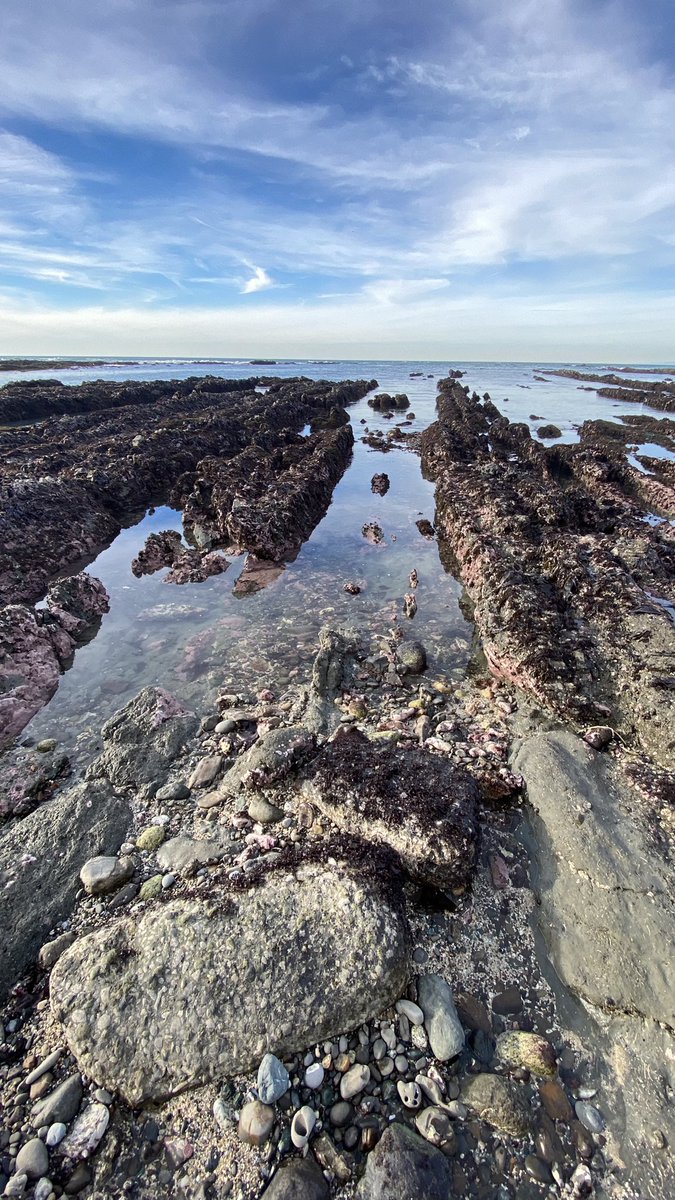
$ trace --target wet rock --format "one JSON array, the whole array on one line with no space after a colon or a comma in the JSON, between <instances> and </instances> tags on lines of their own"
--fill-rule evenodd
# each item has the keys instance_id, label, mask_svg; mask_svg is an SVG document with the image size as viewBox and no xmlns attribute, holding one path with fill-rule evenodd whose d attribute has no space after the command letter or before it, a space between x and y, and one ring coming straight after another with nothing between
<instances>
[{"instance_id":1,"label":"wet rock","mask_svg":"<svg viewBox=\"0 0 675 1200\"><path fill-rule=\"evenodd\" d=\"M554 423L548 423L540 426L537 430L538 437L542 439L550 439L562 437L562 431Z\"/></svg>"},{"instance_id":2,"label":"wet rock","mask_svg":"<svg viewBox=\"0 0 675 1200\"><path fill-rule=\"evenodd\" d=\"M76 785L25 818L0 839L0 875L4 880L3 901L5 918L0 924L0 996L4 996L22 971L34 961L43 942L51 929L70 914L79 885L78 874L85 861L94 855L117 850L124 838L131 820L131 811L126 801L104 781Z\"/></svg>"},{"instance_id":3,"label":"wet rock","mask_svg":"<svg viewBox=\"0 0 675 1200\"><path fill-rule=\"evenodd\" d=\"M423 1197L427 1200L446 1200L453 1190L451 1169L444 1155L404 1125L396 1123L386 1129L376 1147L368 1156L365 1173L357 1191L358 1200L408 1200L412 1197Z\"/></svg>"},{"instance_id":4,"label":"wet rock","mask_svg":"<svg viewBox=\"0 0 675 1200\"><path fill-rule=\"evenodd\" d=\"M360 585L353 581L349 581L344 584L343 589L346 593L352 595L359 595L362 589Z\"/></svg>"},{"instance_id":5,"label":"wet rock","mask_svg":"<svg viewBox=\"0 0 675 1200\"><path fill-rule=\"evenodd\" d=\"M273 871L247 894L212 892L208 899L178 900L150 909L137 923L128 918L81 938L60 958L51 976L51 1004L81 1068L134 1105L253 1067L270 1044L280 1053L290 1052L360 1024L400 996L409 968L409 935L401 910L361 873L308 865L300 867L297 877Z\"/></svg>"},{"instance_id":6,"label":"wet rock","mask_svg":"<svg viewBox=\"0 0 675 1200\"><path fill-rule=\"evenodd\" d=\"M143 548L132 561L131 566L132 573L137 577L155 572L165 567L171 566L178 557L183 547L181 535L178 531L169 530L150 533Z\"/></svg>"},{"instance_id":7,"label":"wet rock","mask_svg":"<svg viewBox=\"0 0 675 1200\"><path fill-rule=\"evenodd\" d=\"M284 818L284 812L275 805L271 803L261 796L256 796L250 802L248 806L248 814L252 820L264 825L277 823Z\"/></svg>"},{"instance_id":8,"label":"wet rock","mask_svg":"<svg viewBox=\"0 0 675 1200\"><path fill-rule=\"evenodd\" d=\"M594 1106L584 1101L577 1101L575 1105L575 1113L577 1118L584 1127L591 1133L598 1133L603 1131L605 1127L605 1122L603 1117L599 1110Z\"/></svg>"},{"instance_id":9,"label":"wet rock","mask_svg":"<svg viewBox=\"0 0 675 1200\"><path fill-rule=\"evenodd\" d=\"M383 496L387 493L390 487L390 479L386 473L377 473L372 477L371 484L371 489L373 493L382 495Z\"/></svg>"},{"instance_id":10,"label":"wet rock","mask_svg":"<svg viewBox=\"0 0 675 1200\"><path fill-rule=\"evenodd\" d=\"M673 909L670 897L673 881L672 869L655 851L634 815L641 805L630 788L608 759L596 754L570 732L539 734L525 741L515 759L515 769L523 774L534 815L534 831L541 848L534 860L534 883L540 895L539 921L558 975L570 989L601 1008L611 999L613 1007L637 1012L672 1026L675 1022L675 963L663 951L672 936Z\"/></svg>"},{"instance_id":11,"label":"wet rock","mask_svg":"<svg viewBox=\"0 0 675 1200\"><path fill-rule=\"evenodd\" d=\"M312 674L303 721L304 725L315 734L332 732L340 723L341 714L335 705L335 701L350 685L353 680L360 638L355 629L335 629L325 626L319 632L319 648L313 664Z\"/></svg>"},{"instance_id":12,"label":"wet rock","mask_svg":"<svg viewBox=\"0 0 675 1200\"><path fill-rule=\"evenodd\" d=\"M339 1183L345 1183L351 1178L352 1170L346 1158L336 1147L326 1132L322 1132L314 1141L312 1148L318 1161L332 1176Z\"/></svg>"},{"instance_id":13,"label":"wet rock","mask_svg":"<svg viewBox=\"0 0 675 1200\"><path fill-rule=\"evenodd\" d=\"M489 1014L484 1004L476 997L468 993L458 992L455 997L456 1006L461 1022L471 1030L479 1030L489 1035L493 1032Z\"/></svg>"},{"instance_id":14,"label":"wet rock","mask_svg":"<svg viewBox=\"0 0 675 1200\"><path fill-rule=\"evenodd\" d=\"M329 1188L321 1170L313 1158L309 1157L301 1160L294 1160L278 1170L263 1194L266 1200L328 1200Z\"/></svg>"},{"instance_id":15,"label":"wet rock","mask_svg":"<svg viewBox=\"0 0 675 1200\"><path fill-rule=\"evenodd\" d=\"M467 1078L462 1086L461 1097L465 1104L483 1120L500 1131L517 1137L526 1135L530 1128L530 1117L528 1108L523 1096L514 1086L499 1076L491 1074L480 1074Z\"/></svg>"},{"instance_id":16,"label":"wet rock","mask_svg":"<svg viewBox=\"0 0 675 1200\"><path fill-rule=\"evenodd\" d=\"M441 888L461 887L470 878L475 860L477 787L468 774L436 757L416 749L401 751L388 747L378 748L356 730L350 730L325 746L312 765L311 776L302 787L305 797L341 828L391 847L399 856L406 871L417 880Z\"/></svg>"},{"instance_id":17,"label":"wet rock","mask_svg":"<svg viewBox=\"0 0 675 1200\"><path fill-rule=\"evenodd\" d=\"M555 1051L548 1040L537 1034L517 1030L501 1034L496 1040L496 1055L501 1064L511 1068L524 1068L537 1076L550 1077L556 1075L557 1065Z\"/></svg>"},{"instance_id":18,"label":"wet rock","mask_svg":"<svg viewBox=\"0 0 675 1200\"><path fill-rule=\"evenodd\" d=\"M424 646L419 642L410 642L404 641L398 645L396 653L397 661L404 670L405 674L421 674L426 670L427 662L427 655Z\"/></svg>"},{"instance_id":19,"label":"wet rock","mask_svg":"<svg viewBox=\"0 0 675 1200\"><path fill-rule=\"evenodd\" d=\"M425 1016L425 1026L432 1052L437 1059L445 1061L458 1055L464 1047L464 1034L453 999L451 990L445 980L439 975L429 974L418 977L418 1000Z\"/></svg>"},{"instance_id":20,"label":"wet rock","mask_svg":"<svg viewBox=\"0 0 675 1200\"><path fill-rule=\"evenodd\" d=\"M556 1080L544 1080L539 1085L539 1091L544 1109L551 1120L560 1120L568 1124L572 1119L573 1114L571 1105L560 1083Z\"/></svg>"},{"instance_id":21,"label":"wet rock","mask_svg":"<svg viewBox=\"0 0 675 1200\"><path fill-rule=\"evenodd\" d=\"M142 691L103 725L102 732L104 747L103 753L87 771L87 778L106 776L117 786L135 787L150 783L158 784L164 781L169 767L198 729L198 719L162 688L148 687Z\"/></svg>"},{"instance_id":22,"label":"wet rock","mask_svg":"<svg viewBox=\"0 0 675 1200\"><path fill-rule=\"evenodd\" d=\"M78 645L109 607L108 595L102 583L84 573L54 584L47 594L45 607L32 609L20 604L10 604L0 609L0 751L7 747L56 691L61 673Z\"/></svg>"},{"instance_id":23,"label":"wet rock","mask_svg":"<svg viewBox=\"0 0 675 1200\"><path fill-rule=\"evenodd\" d=\"M17 745L5 752L0 759L0 816L23 816L49 798L69 772L70 764L67 754L57 749L47 752L34 748Z\"/></svg>"},{"instance_id":24,"label":"wet rock","mask_svg":"<svg viewBox=\"0 0 675 1200\"><path fill-rule=\"evenodd\" d=\"M492 1000L492 1008L493 1012L499 1015L511 1015L522 1011L523 1007L523 1000L520 990L516 987L511 987L502 992L495 995Z\"/></svg>"}]
</instances>

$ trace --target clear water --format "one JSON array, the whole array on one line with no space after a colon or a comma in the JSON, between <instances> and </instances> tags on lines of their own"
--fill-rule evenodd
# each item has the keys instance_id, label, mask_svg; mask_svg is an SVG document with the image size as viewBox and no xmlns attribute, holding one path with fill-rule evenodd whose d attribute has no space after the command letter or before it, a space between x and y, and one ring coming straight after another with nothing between
<instances>
[{"instance_id":1,"label":"clear water","mask_svg":"<svg viewBox=\"0 0 675 1200\"><path fill-rule=\"evenodd\" d=\"M319 630L324 623L357 624L372 636L386 636L396 622L427 647L432 673L460 678L470 659L472 630L460 610L461 586L442 567L435 542L425 540L414 525L419 516L434 520L433 486L422 478L417 456L399 448L385 454L362 443L363 428L388 430L395 423L374 412L363 399L348 410L357 440L351 465L336 488L331 507L295 560L262 592L237 599L232 590L246 559L234 557L227 572L202 583L178 586L164 582L166 570L136 580L129 566L152 530L181 529L181 514L165 507L151 512L126 529L86 567L107 586L112 606L94 639L79 649L54 698L25 731L24 737L56 737L75 757L92 755L102 722L146 685L159 683L199 711L205 711L222 688L244 694L269 686L277 693L309 676ZM378 378L380 390L408 393L415 419L404 427L420 431L435 418L436 382L452 365L467 372L462 383L490 397L511 420L526 420L534 430L542 422L553 422L561 429L563 442L577 441L577 425L591 417L613 418L613 409L622 406L580 389L576 381L554 377L537 381L542 364L289 361L259 368L242 361L143 360L139 365L41 373L73 384L95 378L128 379L182 378L210 373L232 379L263 372L288 377L303 374L315 379ZM412 621L404 617L402 603L412 568L419 574L418 613ZM392 483L385 497L372 493L370 484L373 473L387 472ZM385 535L381 545L371 545L362 534L363 525L376 520ZM357 582L363 590L356 597L343 592L345 581Z\"/></svg>"}]
</instances>

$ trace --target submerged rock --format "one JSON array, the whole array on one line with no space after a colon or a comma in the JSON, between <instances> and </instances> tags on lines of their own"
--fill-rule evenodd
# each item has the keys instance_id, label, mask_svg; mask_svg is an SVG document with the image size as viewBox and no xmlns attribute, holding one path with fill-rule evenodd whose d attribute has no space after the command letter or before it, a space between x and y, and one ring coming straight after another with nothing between
<instances>
[{"instance_id":1,"label":"submerged rock","mask_svg":"<svg viewBox=\"0 0 675 1200\"><path fill-rule=\"evenodd\" d=\"M284 1054L333 1036L377 1014L401 994L409 971L409 933L400 908L363 874L332 867L304 865L294 874L270 873L263 884L247 893L215 892L207 899L179 900L151 908L137 923L128 918L83 937L61 956L51 975L51 1003L80 1067L110 1091L119 1091L132 1106L255 1067L267 1049Z\"/></svg>"},{"instance_id":2,"label":"submerged rock","mask_svg":"<svg viewBox=\"0 0 675 1200\"><path fill-rule=\"evenodd\" d=\"M311 776L303 786L304 795L342 829L390 847L398 854L406 871L417 880L443 889L463 886L471 876L475 860L477 831L476 808L479 790L467 772L417 748L404 751L385 746L378 747L355 729L338 736L323 749L311 767Z\"/></svg>"}]
</instances>

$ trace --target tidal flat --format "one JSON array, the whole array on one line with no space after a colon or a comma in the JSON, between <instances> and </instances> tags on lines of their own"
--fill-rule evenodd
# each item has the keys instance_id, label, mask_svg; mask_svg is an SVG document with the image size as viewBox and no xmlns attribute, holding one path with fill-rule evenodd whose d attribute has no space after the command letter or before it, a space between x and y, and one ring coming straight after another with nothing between
<instances>
[{"instance_id":1,"label":"tidal flat","mask_svg":"<svg viewBox=\"0 0 675 1200\"><path fill-rule=\"evenodd\" d=\"M0 388L0 873L4 903L0 945L0 1184L8 1195L258 1200L334 1196L374 1200L401 1178L412 1195L503 1200L549 1196L663 1197L675 1190L673 888L675 725L675 427L667 369L547 364L149 361L121 365L100 360L59 380L57 368Z\"/></svg>"}]
</instances>

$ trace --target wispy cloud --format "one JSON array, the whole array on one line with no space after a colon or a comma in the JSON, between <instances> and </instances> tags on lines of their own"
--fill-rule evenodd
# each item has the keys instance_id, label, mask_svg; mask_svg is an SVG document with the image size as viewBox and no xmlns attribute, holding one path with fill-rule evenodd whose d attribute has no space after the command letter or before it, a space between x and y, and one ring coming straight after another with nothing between
<instances>
[{"instance_id":1,"label":"wispy cloud","mask_svg":"<svg viewBox=\"0 0 675 1200\"><path fill-rule=\"evenodd\" d=\"M269 288L273 286L273 280L263 268L253 266L253 276L244 283L241 289L241 294L252 294Z\"/></svg>"}]
</instances>

